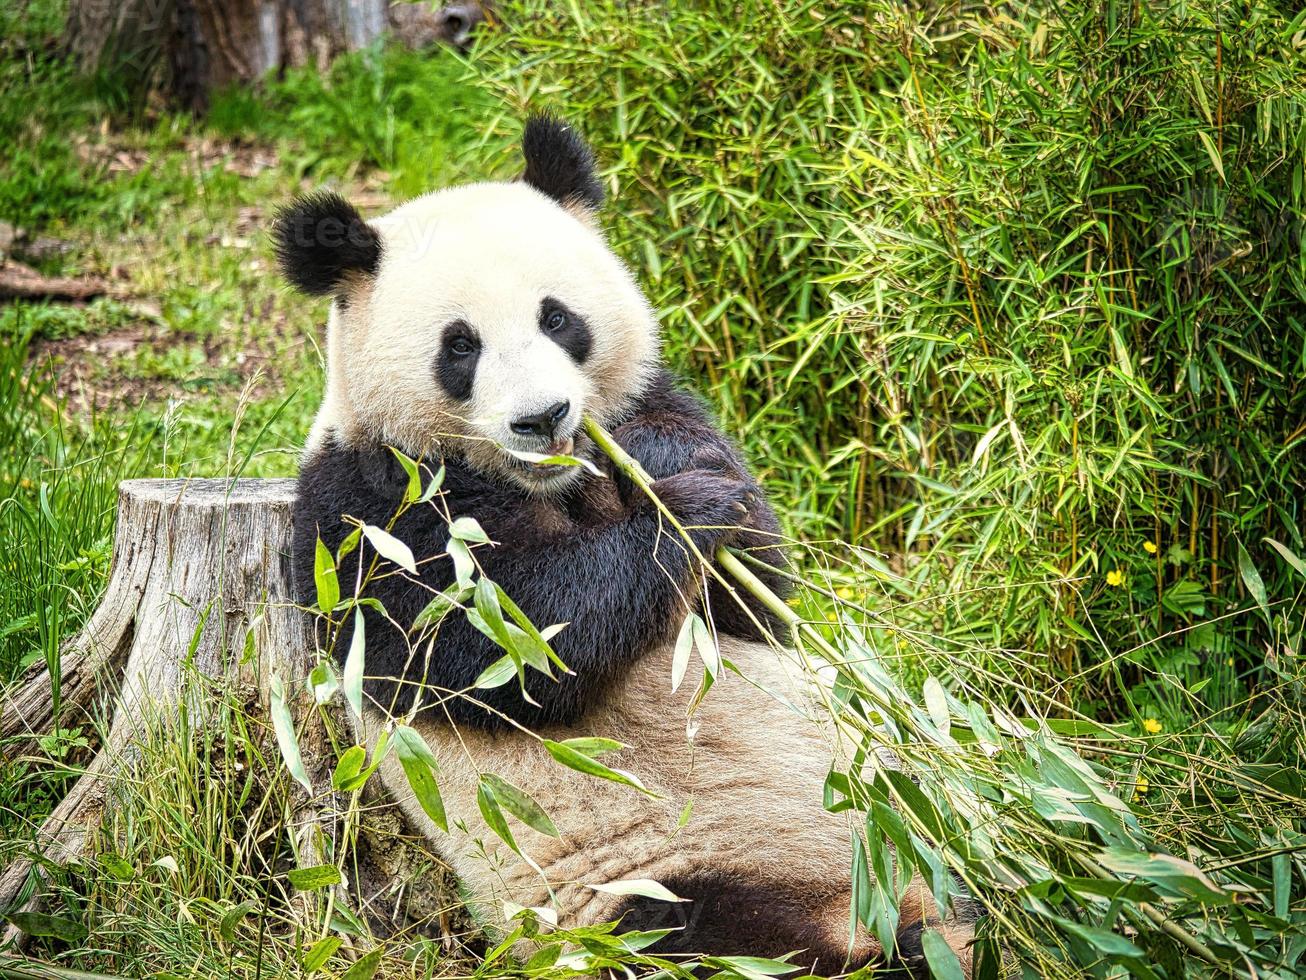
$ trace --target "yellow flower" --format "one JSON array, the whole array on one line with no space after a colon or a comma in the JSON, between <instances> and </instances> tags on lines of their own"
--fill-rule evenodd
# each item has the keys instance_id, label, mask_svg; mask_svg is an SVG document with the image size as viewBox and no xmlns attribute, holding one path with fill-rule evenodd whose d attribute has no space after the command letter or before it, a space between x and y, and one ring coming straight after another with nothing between
<instances>
[{"instance_id":1,"label":"yellow flower","mask_svg":"<svg viewBox=\"0 0 1306 980\"><path fill-rule=\"evenodd\" d=\"M1135 790L1133 798L1133 802L1140 802L1143 795L1149 792L1150 788L1149 781L1144 777L1139 777L1136 782Z\"/></svg>"},{"instance_id":2,"label":"yellow flower","mask_svg":"<svg viewBox=\"0 0 1306 980\"><path fill-rule=\"evenodd\" d=\"M1113 569L1107 573L1106 578L1108 586L1117 587L1123 585L1125 578L1124 573L1118 569Z\"/></svg>"},{"instance_id":3,"label":"yellow flower","mask_svg":"<svg viewBox=\"0 0 1306 980\"><path fill-rule=\"evenodd\" d=\"M837 588L835 591L837 596L842 599L848 600L854 598L855 594L854 590L849 587L843 586Z\"/></svg>"},{"instance_id":4,"label":"yellow flower","mask_svg":"<svg viewBox=\"0 0 1306 980\"><path fill-rule=\"evenodd\" d=\"M1144 542L1143 546L1145 551L1149 554L1154 555L1158 552L1158 547L1156 543L1150 540Z\"/></svg>"},{"instance_id":5,"label":"yellow flower","mask_svg":"<svg viewBox=\"0 0 1306 980\"><path fill-rule=\"evenodd\" d=\"M1154 718L1145 718L1142 724L1145 731L1150 734L1157 734L1161 732L1163 728L1162 722Z\"/></svg>"}]
</instances>

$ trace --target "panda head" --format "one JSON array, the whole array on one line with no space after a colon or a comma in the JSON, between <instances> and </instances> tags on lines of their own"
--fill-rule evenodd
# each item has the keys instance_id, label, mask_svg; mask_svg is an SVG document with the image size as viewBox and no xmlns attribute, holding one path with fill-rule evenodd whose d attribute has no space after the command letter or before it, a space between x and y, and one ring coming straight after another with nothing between
<instances>
[{"instance_id":1,"label":"panda head","mask_svg":"<svg viewBox=\"0 0 1306 980\"><path fill-rule=\"evenodd\" d=\"M391 445L414 457L435 453L462 457L473 467L538 494L560 488L581 472L575 467L531 466L512 453L583 453L582 419L586 414L605 424L619 417L642 392L658 360L658 323L629 271L607 246L595 219L603 198L590 149L571 128L547 116L530 119L523 135L524 173L518 181L474 184L429 193L369 222L338 194L320 193L300 198L279 215L272 234L285 278L307 294L334 296L327 331L327 389L307 448L311 452L331 437L346 445Z\"/></svg>"}]
</instances>

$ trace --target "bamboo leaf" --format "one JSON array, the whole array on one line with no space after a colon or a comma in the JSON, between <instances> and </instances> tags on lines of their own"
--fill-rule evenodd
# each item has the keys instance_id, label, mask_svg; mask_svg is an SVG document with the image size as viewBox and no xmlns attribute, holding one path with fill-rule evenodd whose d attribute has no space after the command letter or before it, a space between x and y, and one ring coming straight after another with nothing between
<instances>
[{"instance_id":1,"label":"bamboo leaf","mask_svg":"<svg viewBox=\"0 0 1306 980\"><path fill-rule=\"evenodd\" d=\"M344 558L355 550L356 550L361 539L362 533L362 529L358 526L354 526L353 528L337 548L335 559L335 567L339 567Z\"/></svg>"},{"instance_id":2,"label":"bamboo leaf","mask_svg":"<svg viewBox=\"0 0 1306 980\"><path fill-rule=\"evenodd\" d=\"M221 918L219 924L219 935L227 942L233 942L236 937L236 931L241 922L253 911L259 906L254 900L245 900L226 911Z\"/></svg>"},{"instance_id":3,"label":"bamboo leaf","mask_svg":"<svg viewBox=\"0 0 1306 980\"><path fill-rule=\"evenodd\" d=\"M469 543L485 543L489 542L489 537L475 518L468 516L459 516L453 520L449 527L450 535L457 540Z\"/></svg>"},{"instance_id":4,"label":"bamboo leaf","mask_svg":"<svg viewBox=\"0 0 1306 980\"><path fill-rule=\"evenodd\" d=\"M956 954L939 931L927 928L921 936L924 953L932 976L938 980L967 980Z\"/></svg>"},{"instance_id":5,"label":"bamboo leaf","mask_svg":"<svg viewBox=\"0 0 1306 980\"><path fill-rule=\"evenodd\" d=\"M1142 959L1145 955L1144 951L1124 937L1108 930L1086 925L1059 916L1049 915L1050 919L1058 924L1063 930L1080 939L1089 945L1101 955L1122 957L1132 959Z\"/></svg>"},{"instance_id":6,"label":"bamboo leaf","mask_svg":"<svg viewBox=\"0 0 1306 980\"><path fill-rule=\"evenodd\" d=\"M504 447L509 454L516 458L534 465L548 466L581 467L595 476L602 478L606 475L587 459L566 454L543 454L527 451L511 449Z\"/></svg>"},{"instance_id":7,"label":"bamboo leaf","mask_svg":"<svg viewBox=\"0 0 1306 980\"><path fill-rule=\"evenodd\" d=\"M533 798L516 786L494 774L486 773L481 778L488 786L495 799L510 813L539 833L556 838L561 836L551 819Z\"/></svg>"},{"instance_id":8,"label":"bamboo leaf","mask_svg":"<svg viewBox=\"0 0 1306 980\"><path fill-rule=\"evenodd\" d=\"M460 607L472 594L472 590L456 583L439 593L414 617L413 628L419 630L438 624L452 610Z\"/></svg>"},{"instance_id":9,"label":"bamboo leaf","mask_svg":"<svg viewBox=\"0 0 1306 980\"><path fill-rule=\"evenodd\" d=\"M997 438L1007 431L1006 419L1004 419L987 430L977 443L973 452L971 462L972 466L977 465L988 453Z\"/></svg>"},{"instance_id":10,"label":"bamboo leaf","mask_svg":"<svg viewBox=\"0 0 1306 980\"><path fill-rule=\"evenodd\" d=\"M317 605L321 613L328 614L334 610L339 601L340 591L335 564L329 551L319 536L316 541L315 550L314 576Z\"/></svg>"},{"instance_id":11,"label":"bamboo leaf","mask_svg":"<svg viewBox=\"0 0 1306 980\"><path fill-rule=\"evenodd\" d=\"M518 673L517 664L511 656L505 655L492 663L489 667L485 668L472 684L475 689L492 689L502 686L512 680Z\"/></svg>"},{"instance_id":12,"label":"bamboo leaf","mask_svg":"<svg viewBox=\"0 0 1306 980\"><path fill-rule=\"evenodd\" d=\"M1238 541L1238 567L1242 580L1264 615L1268 618L1269 614L1267 591L1263 581L1241 541Z\"/></svg>"},{"instance_id":13,"label":"bamboo leaf","mask_svg":"<svg viewBox=\"0 0 1306 980\"><path fill-rule=\"evenodd\" d=\"M715 640L705 621L695 613L691 613L691 627L695 647L698 651L708 675L713 679L717 676L720 666L720 657L718 648Z\"/></svg>"},{"instance_id":14,"label":"bamboo leaf","mask_svg":"<svg viewBox=\"0 0 1306 980\"><path fill-rule=\"evenodd\" d=\"M421 496L422 492L420 472L416 462L393 446L389 446L391 451L407 474L408 482L404 498L405 502L410 503L416 502Z\"/></svg>"},{"instance_id":15,"label":"bamboo leaf","mask_svg":"<svg viewBox=\"0 0 1306 980\"><path fill-rule=\"evenodd\" d=\"M379 969L384 948L379 948L369 952L356 961L345 973L341 975L340 980L371 980Z\"/></svg>"},{"instance_id":16,"label":"bamboo leaf","mask_svg":"<svg viewBox=\"0 0 1306 980\"><path fill-rule=\"evenodd\" d=\"M448 825L443 802L436 778L438 767L436 760L427 743L417 731L407 725L396 725L393 740L397 755L416 799L423 810L436 826L447 834Z\"/></svg>"},{"instance_id":17,"label":"bamboo leaf","mask_svg":"<svg viewBox=\"0 0 1306 980\"><path fill-rule=\"evenodd\" d=\"M942 734L948 735L950 730L951 716L948 706L946 694L941 684L934 676L930 674L925 680L923 686L923 695L926 707L932 721Z\"/></svg>"},{"instance_id":18,"label":"bamboo leaf","mask_svg":"<svg viewBox=\"0 0 1306 980\"><path fill-rule=\"evenodd\" d=\"M293 719L285 698L284 686L279 676L273 675L270 682L270 700L269 711L280 751L288 770L294 779L311 795L313 791L305 769Z\"/></svg>"},{"instance_id":19,"label":"bamboo leaf","mask_svg":"<svg viewBox=\"0 0 1306 980\"><path fill-rule=\"evenodd\" d=\"M589 775L630 786L650 795L654 795L633 774L609 767L565 743L544 739L543 743L552 757L561 764L576 771Z\"/></svg>"},{"instance_id":20,"label":"bamboo leaf","mask_svg":"<svg viewBox=\"0 0 1306 980\"><path fill-rule=\"evenodd\" d=\"M467 544L463 540L456 538L450 538L446 546L447 553L454 563L456 583L458 588L470 594L474 587L473 577L476 567Z\"/></svg>"},{"instance_id":21,"label":"bamboo leaf","mask_svg":"<svg viewBox=\"0 0 1306 980\"><path fill-rule=\"evenodd\" d=\"M638 896L671 903L685 902L690 900L679 897L657 881L650 879L626 879L600 884L590 884L586 886L600 892L621 896Z\"/></svg>"},{"instance_id":22,"label":"bamboo leaf","mask_svg":"<svg viewBox=\"0 0 1306 980\"><path fill-rule=\"evenodd\" d=\"M675 643L672 667L671 682L671 689L673 693L678 690L685 676L693 646L693 623L694 615L692 612L684 618Z\"/></svg>"},{"instance_id":23,"label":"bamboo leaf","mask_svg":"<svg viewBox=\"0 0 1306 980\"><path fill-rule=\"evenodd\" d=\"M1306 565L1289 547L1274 539L1266 536L1263 541L1275 549L1280 555L1299 575L1306 577Z\"/></svg>"},{"instance_id":24,"label":"bamboo leaf","mask_svg":"<svg viewBox=\"0 0 1306 980\"><path fill-rule=\"evenodd\" d=\"M741 977L745 980L763 980L767 978L783 976L801 970L799 966L781 960L752 956L736 955L704 957L704 963L722 970L726 973Z\"/></svg>"},{"instance_id":25,"label":"bamboo leaf","mask_svg":"<svg viewBox=\"0 0 1306 980\"><path fill-rule=\"evenodd\" d=\"M305 868L298 868L290 870L286 875L292 887L302 891L312 891L339 884L343 880L340 870L333 865L326 864Z\"/></svg>"},{"instance_id":26,"label":"bamboo leaf","mask_svg":"<svg viewBox=\"0 0 1306 980\"><path fill-rule=\"evenodd\" d=\"M599 737L577 737L564 740L561 744L590 757L595 757L602 754L618 751L626 747L623 743L609 738Z\"/></svg>"},{"instance_id":27,"label":"bamboo leaf","mask_svg":"<svg viewBox=\"0 0 1306 980\"><path fill-rule=\"evenodd\" d=\"M366 759L366 753L362 746L354 745L347 749L341 756L333 773L332 784L337 791L347 791L352 788L351 784L358 776Z\"/></svg>"},{"instance_id":28,"label":"bamboo leaf","mask_svg":"<svg viewBox=\"0 0 1306 980\"><path fill-rule=\"evenodd\" d=\"M492 789L483 778L478 784L477 795L477 804L483 818L488 827L515 853L522 854L521 850L510 830L505 817Z\"/></svg>"},{"instance_id":29,"label":"bamboo leaf","mask_svg":"<svg viewBox=\"0 0 1306 980\"><path fill-rule=\"evenodd\" d=\"M327 703L339 688L340 681L331 662L326 659L316 664L310 673L308 682L316 704L321 705Z\"/></svg>"},{"instance_id":30,"label":"bamboo leaf","mask_svg":"<svg viewBox=\"0 0 1306 980\"><path fill-rule=\"evenodd\" d=\"M445 468L442 464L437 470L421 495L418 499L417 503L427 503L432 500L442 487L445 477Z\"/></svg>"},{"instance_id":31,"label":"bamboo leaf","mask_svg":"<svg viewBox=\"0 0 1306 980\"><path fill-rule=\"evenodd\" d=\"M1204 131L1199 130L1197 134L1214 168L1222 181L1227 183L1222 161L1218 150L1210 135Z\"/></svg>"},{"instance_id":32,"label":"bamboo leaf","mask_svg":"<svg viewBox=\"0 0 1306 980\"><path fill-rule=\"evenodd\" d=\"M326 936L319 940L305 953L302 964L304 971L311 974L321 969L344 942L339 936Z\"/></svg>"},{"instance_id":33,"label":"bamboo leaf","mask_svg":"<svg viewBox=\"0 0 1306 980\"><path fill-rule=\"evenodd\" d=\"M362 719L363 682L365 671L365 621L361 608L356 608L350 644L344 667L342 683L347 700L356 718Z\"/></svg>"},{"instance_id":34,"label":"bamboo leaf","mask_svg":"<svg viewBox=\"0 0 1306 980\"><path fill-rule=\"evenodd\" d=\"M87 937L87 930L80 922L64 917L29 911L16 911L5 915L4 918L20 931L32 937L45 938L53 938L69 944L79 943Z\"/></svg>"},{"instance_id":35,"label":"bamboo leaf","mask_svg":"<svg viewBox=\"0 0 1306 980\"><path fill-rule=\"evenodd\" d=\"M416 565L411 548L387 531L374 525L364 525L363 534L379 555L399 566L411 574L416 574Z\"/></svg>"}]
</instances>

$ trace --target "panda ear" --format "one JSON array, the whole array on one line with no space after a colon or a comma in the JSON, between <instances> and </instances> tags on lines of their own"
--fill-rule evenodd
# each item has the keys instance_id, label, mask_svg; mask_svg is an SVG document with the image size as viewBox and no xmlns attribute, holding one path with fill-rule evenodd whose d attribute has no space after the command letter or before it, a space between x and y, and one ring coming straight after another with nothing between
<instances>
[{"instance_id":1,"label":"panda ear","mask_svg":"<svg viewBox=\"0 0 1306 980\"><path fill-rule=\"evenodd\" d=\"M366 223L356 209L338 194L322 191L300 197L277 213L272 232L277 259L284 277L293 285L309 295L324 295L336 292L354 275L373 275L379 267L382 251L382 241L378 232Z\"/></svg>"},{"instance_id":2,"label":"panda ear","mask_svg":"<svg viewBox=\"0 0 1306 980\"><path fill-rule=\"evenodd\" d=\"M603 204L603 189L596 173L594 156L589 146L572 127L551 115L534 115L527 120L522 137L522 148L526 166L522 179L528 184L567 207L578 208L585 212L596 212Z\"/></svg>"}]
</instances>

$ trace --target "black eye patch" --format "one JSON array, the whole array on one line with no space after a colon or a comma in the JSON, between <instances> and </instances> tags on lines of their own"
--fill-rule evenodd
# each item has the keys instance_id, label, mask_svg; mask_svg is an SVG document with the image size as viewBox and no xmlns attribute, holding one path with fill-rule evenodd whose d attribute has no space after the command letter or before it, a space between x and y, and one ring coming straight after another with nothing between
<instances>
[{"instance_id":1,"label":"black eye patch","mask_svg":"<svg viewBox=\"0 0 1306 980\"><path fill-rule=\"evenodd\" d=\"M434 369L438 383L449 396L461 402L470 398L481 349L481 343L475 331L462 320L449 323L443 331Z\"/></svg>"},{"instance_id":2,"label":"black eye patch","mask_svg":"<svg viewBox=\"0 0 1306 980\"><path fill-rule=\"evenodd\" d=\"M545 298L541 304L539 314L539 327L542 332L566 352L578 364L583 364L589 356L592 346L592 335L588 324L584 319L553 298Z\"/></svg>"}]
</instances>

